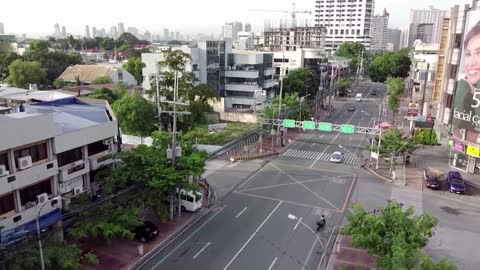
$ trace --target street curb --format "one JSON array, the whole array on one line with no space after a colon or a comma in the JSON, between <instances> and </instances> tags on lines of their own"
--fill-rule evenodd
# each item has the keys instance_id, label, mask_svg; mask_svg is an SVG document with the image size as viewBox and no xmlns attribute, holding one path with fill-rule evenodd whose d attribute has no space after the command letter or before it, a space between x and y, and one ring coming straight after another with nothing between
<instances>
[{"instance_id":1,"label":"street curb","mask_svg":"<svg viewBox=\"0 0 480 270\"><path fill-rule=\"evenodd\" d=\"M199 220L212 211L216 207L207 208L205 212L198 216L193 217L190 221L185 222L182 226L175 230L169 237L165 239L152 249L137 260L135 262L131 263L122 269L129 270L133 270L137 269L140 265L155 256L157 252L159 252L165 248L172 243L175 239L186 231L191 227L196 224Z\"/></svg>"},{"instance_id":2,"label":"street curb","mask_svg":"<svg viewBox=\"0 0 480 270\"><path fill-rule=\"evenodd\" d=\"M390 183L393 183L393 180L386 177L382 175L381 175L374 170L370 168L366 167L364 167L369 173L373 174L378 177Z\"/></svg>"}]
</instances>

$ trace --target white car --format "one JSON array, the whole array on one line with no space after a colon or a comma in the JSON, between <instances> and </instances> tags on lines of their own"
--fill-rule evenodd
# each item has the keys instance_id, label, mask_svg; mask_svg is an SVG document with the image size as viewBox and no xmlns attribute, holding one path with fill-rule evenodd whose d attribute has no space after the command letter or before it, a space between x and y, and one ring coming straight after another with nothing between
<instances>
[{"instance_id":1,"label":"white car","mask_svg":"<svg viewBox=\"0 0 480 270\"><path fill-rule=\"evenodd\" d=\"M343 153L342 153L338 151L335 152L331 155L330 160L331 162L340 163L342 162L343 157Z\"/></svg>"}]
</instances>

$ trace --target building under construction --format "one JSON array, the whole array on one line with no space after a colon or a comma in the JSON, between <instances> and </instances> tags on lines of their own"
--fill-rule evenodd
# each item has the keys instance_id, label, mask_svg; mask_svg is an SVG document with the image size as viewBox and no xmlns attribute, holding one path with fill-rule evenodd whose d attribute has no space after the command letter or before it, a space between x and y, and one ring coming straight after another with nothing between
<instances>
[{"instance_id":1,"label":"building under construction","mask_svg":"<svg viewBox=\"0 0 480 270\"><path fill-rule=\"evenodd\" d=\"M271 51L295 51L301 48L312 48L321 49L325 48L325 41L326 29L321 26L304 26L286 27L281 25L280 27L265 27L264 34L264 49Z\"/></svg>"}]
</instances>

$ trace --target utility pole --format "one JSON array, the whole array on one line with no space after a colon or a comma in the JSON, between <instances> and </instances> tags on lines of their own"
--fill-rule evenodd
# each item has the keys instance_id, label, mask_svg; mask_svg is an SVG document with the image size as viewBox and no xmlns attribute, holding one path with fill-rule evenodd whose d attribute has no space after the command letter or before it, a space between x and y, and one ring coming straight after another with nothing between
<instances>
[{"instance_id":1,"label":"utility pole","mask_svg":"<svg viewBox=\"0 0 480 270\"><path fill-rule=\"evenodd\" d=\"M280 120L281 112L282 101L283 89L283 72L285 69L284 70L285 57L284 52L282 58L282 63L280 75L280 90L278 114ZM277 145L280 145L280 125L277 125Z\"/></svg>"},{"instance_id":2,"label":"utility pole","mask_svg":"<svg viewBox=\"0 0 480 270\"><path fill-rule=\"evenodd\" d=\"M160 97L159 82L158 78L159 74L158 69L158 63L156 63L156 70L155 74L156 82L156 86L157 108L158 127L158 130L161 131L161 114Z\"/></svg>"}]
</instances>

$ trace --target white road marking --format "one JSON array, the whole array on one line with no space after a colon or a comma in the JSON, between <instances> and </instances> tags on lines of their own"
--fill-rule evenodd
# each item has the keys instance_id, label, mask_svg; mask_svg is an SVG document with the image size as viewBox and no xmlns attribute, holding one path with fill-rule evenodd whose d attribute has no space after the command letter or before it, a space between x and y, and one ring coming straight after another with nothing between
<instances>
[{"instance_id":1,"label":"white road marking","mask_svg":"<svg viewBox=\"0 0 480 270\"><path fill-rule=\"evenodd\" d=\"M242 211L237 214L236 217L237 219L247 208L246 206Z\"/></svg>"},{"instance_id":2,"label":"white road marking","mask_svg":"<svg viewBox=\"0 0 480 270\"><path fill-rule=\"evenodd\" d=\"M237 161L229 165L226 166L230 168L237 166L240 162L241 161Z\"/></svg>"},{"instance_id":3,"label":"white road marking","mask_svg":"<svg viewBox=\"0 0 480 270\"><path fill-rule=\"evenodd\" d=\"M193 259L194 259L202 252L212 243L210 242L208 242L194 257L193 255Z\"/></svg>"},{"instance_id":4,"label":"white road marking","mask_svg":"<svg viewBox=\"0 0 480 270\"><path fill-rule=\"evenodd\" d=\"M268 269L269 270L271 270L273 267L278 258L279 257L275 257L273 261Z\"/></svg>"},{"instance_id":5,"label":"white road marking","mask_svg":"<svg viewBox=\"0 0 480 270\"><path fill-rule=\"evenodd\" d=\"M300 223L302 219L302 217L300 217L297 222L293 229L295 231Z\"/></svg>"},{"instance_id":6,"label":"white road marking","mask_svg":"<svg viewBox=\"0 0 480 270\"><path fill-rule=\"evenodd\" d=\"M255 188L238 190L240 192L252 191L256 190L267 189L277 187L293 185L296 185L300 183L307 183L314 182L327 181L333 178L329 176L321 178L308 180L301 181L289 183L278 184L260 187ZM336 176L339 177L348 177L352 175L342 175L340 176Z\"/></svg>"},{"instance_id":7,"label":"white road marking","mask_svg":"<svg viewBox=\"0 0 480 270\"><path fill-rule=\"evenodd\" d=\"M263 226L267 221L279 207L281 205L283 201L280 201L277 205L270 213L260 225L256 230L244 244L240 249L229 262L224 268L224 270L228 269L228 268L243 250Z\"/></svg>"},{"instance_id":8,"label":"white road marking","mask_svg":"<svg viewBox=\"0 0 480 270\"><path fill-rule=\"evenodd\" d=\"M194 235L199 231L214 218L227 206L223 206L220 210L210 217L206 222L201 225L193 232L178 245L169 253L165 256L159 262L155 264L152 268L153 269L157 268L157 266L164 262L170 256L181 246L186 242Z\"/></svg>"},{"instance_id":9,"label":"white road marking","mask_svg":"<svg viewBox=\"0 0 480 270\"><path fill-rule=\"evenodd\" d=\"M244 182L236 189L239 189L247 183L253 178L269 164L267 164L258 170L252 175Z\"/></svg>"}]
</instances>

